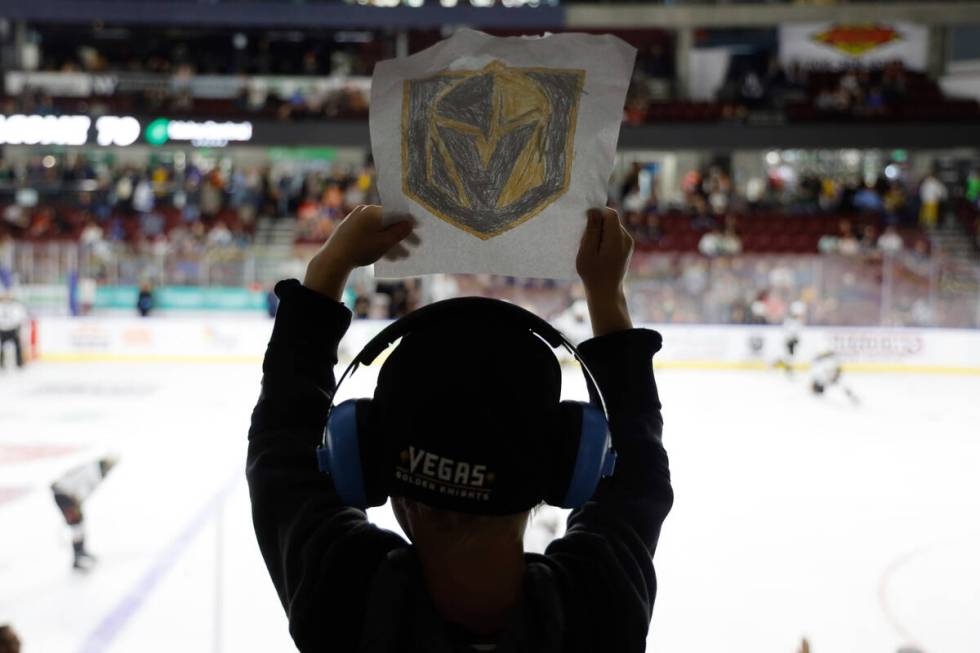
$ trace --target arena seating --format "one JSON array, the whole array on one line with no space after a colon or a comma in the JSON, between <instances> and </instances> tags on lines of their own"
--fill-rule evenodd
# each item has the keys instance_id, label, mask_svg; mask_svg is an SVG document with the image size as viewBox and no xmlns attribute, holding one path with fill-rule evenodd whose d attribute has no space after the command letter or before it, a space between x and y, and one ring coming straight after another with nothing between
<instances>
[{"instance_id":1,"label":"arena seating","mask_svg":"<svg viewBox=\"0 0 980 653\"><path fill-rule=\"evenodd\" d=\"M879 216L873 215L838 213L807 215L794 215L782 212L760 210L741 214L729 214L736 219L738 233L744 253L818 253L818 241L825 235L837 235L841 220L851 221L858 233L866 225L873 225L880 231L883 225ZM660 216L660 226L663 236L653 241L637 238L637 249L658 252L696 252L700 241L707 229L694 227L690 216L680 211L671 211ZM925 236L919 228L905 226L897 229L907 246Z\"/></svg>"}]
</instances>

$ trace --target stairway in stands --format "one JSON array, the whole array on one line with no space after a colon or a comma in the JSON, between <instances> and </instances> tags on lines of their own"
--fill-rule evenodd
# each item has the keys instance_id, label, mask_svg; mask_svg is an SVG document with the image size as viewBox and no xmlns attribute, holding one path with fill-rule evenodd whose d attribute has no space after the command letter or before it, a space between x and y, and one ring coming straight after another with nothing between
<instances>
[{"instance_id":1,"label":"stairway in stands","mask_svg":"<svg viewBox=\"0 0 980 653\"><path fill-rule=\"evenodd\" d=\"M950 214L943 222L930 236L933 249L946 259L956 263L968 265L977 262L977 255L969 236L962 225Z\"/></svg>"},{"instance_id":2,"label":"stairway in stands","mask_svg":"<svg viewBox=\"0 0 980 653\"><path fill-rule=\"evenodd\" d=\"M293 249L296 237L297 221L293 218L260 218L257 224L254 241L255 267L255 280L265 286L270 285L279 279L298 276L302 273L303 263L295 258Z\"/></svg>"}]
</instances>

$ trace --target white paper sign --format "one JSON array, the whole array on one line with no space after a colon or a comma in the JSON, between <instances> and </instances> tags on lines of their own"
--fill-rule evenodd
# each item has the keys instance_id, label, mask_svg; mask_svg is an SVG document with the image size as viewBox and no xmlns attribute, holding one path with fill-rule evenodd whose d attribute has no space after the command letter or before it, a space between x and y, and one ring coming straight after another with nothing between
<instances>
[{"instance_id":1,"label":"white paper sign","mask_svg":"<svg viewBox=\"0 0 980 653\"><path fill-rule=\"evenodd\" d=\"M575 256L589 207L604 206L635 49L614 36L563 34L540 37L494 37L472 30L460 30L450 38L412 56L378 63L372 81L370 131L381 199L387 213L409 212L419 221L418 234L422 241L409 258L395 262L381 261L375 266L378 277L399 277L430 273L484 273L547 278L573 278Z\"/></svg>"}]
</instances>

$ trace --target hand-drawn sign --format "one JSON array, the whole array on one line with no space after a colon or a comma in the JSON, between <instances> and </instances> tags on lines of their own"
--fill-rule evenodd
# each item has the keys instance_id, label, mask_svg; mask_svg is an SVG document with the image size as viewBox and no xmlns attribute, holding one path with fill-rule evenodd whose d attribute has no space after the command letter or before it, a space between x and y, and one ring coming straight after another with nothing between
<instances>
[{"instance_id":1,"label":"hand-drawn sign","mask_svg":"<svg viewBox=\"0 0 980 653\"><path fill-rule=\"evenodd\" d=\"M585 76L584 70L510 67L500 62L493 62L480 70L444 72L403 83L402 134L403 192L439 218L486 241L530 219L566 192L570 179L577 111Z\"/></svg>"}]
</instances>

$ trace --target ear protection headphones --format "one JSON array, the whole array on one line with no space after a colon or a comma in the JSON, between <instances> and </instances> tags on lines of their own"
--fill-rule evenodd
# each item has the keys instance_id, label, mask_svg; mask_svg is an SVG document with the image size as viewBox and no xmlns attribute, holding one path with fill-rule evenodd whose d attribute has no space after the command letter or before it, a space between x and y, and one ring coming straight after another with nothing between
<instances>
[{"instance_id":1,"label":"ear protection headphones","mask_svg":"<svg viewBox=\"0 0 980 653\"><path fill-rule=\"evenodd\" d=\"M562 400L559 405L558 436L555 440L562 449L552 457L554 464L566 466L572 461L570 468L555 470L548 478L556 479L540 498L552 505L563 508L578 508L592 497L601 478L613 475L617 455L612 448L604 402L592 374L574 346L564 335L544 320L518 306L498 300L476 297L467 297L446 300L423 307L390 324L374 337L352 360L338 382L337 387L362 364L370 365L378 356L399 338L432 325L468 318L491 320L507 328L530 331L554 349L562 346L580 363L590 395L595 403ZM370 433L370 415L373 399L351 399L330 407L321 447L316 450L320 470L329 475L340 498L348 505L363 509L384 504L388 497L388 484L392 474L383 456L372 455L372 449L377 449L380 436Z\"/></svg>"}]
</instances>

